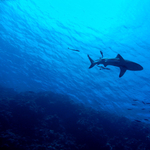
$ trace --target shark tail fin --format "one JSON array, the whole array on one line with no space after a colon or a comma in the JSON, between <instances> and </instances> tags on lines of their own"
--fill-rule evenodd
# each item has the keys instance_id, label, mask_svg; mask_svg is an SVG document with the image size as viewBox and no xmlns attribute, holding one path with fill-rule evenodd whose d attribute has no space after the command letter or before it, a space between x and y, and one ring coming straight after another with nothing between
<instances>
[{"instance_id":1,"label":"shark tail fin","mask_svg":"<svg viewBox=\"0 0 150 150\"><path fill-rule=\"evenodd\" d=\"M89 69L95 66L97 64L95 63L94 62L89 55L87 55L91 63L91 66L90 64Z\"/></svg>"}]
</instances>

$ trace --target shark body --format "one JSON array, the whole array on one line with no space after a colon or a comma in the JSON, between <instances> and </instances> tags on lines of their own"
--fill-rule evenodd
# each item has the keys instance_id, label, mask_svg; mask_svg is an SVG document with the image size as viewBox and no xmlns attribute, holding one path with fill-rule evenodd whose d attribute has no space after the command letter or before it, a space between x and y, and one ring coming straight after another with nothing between
<instances>
[{"instance_id":1,"label":"shark body","mask_svg":"<svg viewBox=\"0 0 150 150\"><path fill-rule=\"evenodd\" d=\"M140 65L134 62L127 60L126 60L119 54L114 58L100 58L100 59L95 61L91 59L92 58L88 55L87 55L91 63L90 67L89 68L89 69L95 66L96 65L98 65L103 64L105 68L108 64L109 65L115 66L120 68L120 72L119 77L122 77L126 71L126 70L137 71L143 70L143 67Z\"/></svg>"}]
</instances>

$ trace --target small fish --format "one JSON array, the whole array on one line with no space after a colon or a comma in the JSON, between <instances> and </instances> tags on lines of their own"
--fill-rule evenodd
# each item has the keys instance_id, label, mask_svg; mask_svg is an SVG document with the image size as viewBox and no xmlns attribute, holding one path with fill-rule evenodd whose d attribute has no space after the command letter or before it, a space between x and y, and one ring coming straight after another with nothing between
<instances>
[{"instance_id":1,"label":"small fish","mask_svg":"<svg viewBox=\"0 0 150 150\"><path fill-rule=\"evenodd\" d=\"M133 106L137 106L137 104L132 104Z\"/></svg>"},{"instance_id":2,"label":"small fish","mask_svg":"<svg viewBox=\"0 0 150 150\"><path fill-rule=\"evenodd\" d=\"M137 99L133 99L133 101L139 101Z\"/></svg>"},{"instance_id":3,"label":"small fish","mask_svg":"<svg viewBox=\"0 0 150 150\"><path fill-rule=\"evenodd\" d=\"M146 104L150 104L150 103L146 103Z\"/></svg>"},{"instance_id":4,"label":"small fish","mask_svg":"<svg viewBox=\"0 0 150 150\"><path fill-rule=\"evenodd\" d=\"M67 48L70 50L80 52L79 50Z\"/></svg>"},{"instance_id":5,"label":"small fish","mask_svg":"<svg viewBox=\"0 0 150 150\"><path fill-rule=\"evenodd\" d=\"M32 91L28 91L28 93L32 93L30 94L36 93Z\"/></svg>"},{"instance_id":6,"label":"small fish","mask_svg":"<svg viewBox=\"0 0 150 150\"><path fill-rule=\"evenodd\" d=\"M103 52L101 50L100 52L102 56L103 59Z\"/></svg>"},{"instance_id":7,"label":"small fish","mask_svg":"<svg viewBox=\"0 0 150 150\"><path fill-rule=\"evenodd\" d=\"M143 110L145 110L145 108L140 109Z\"/></svg>"},{"instance_id":8,"label":"small fish","mask_svg":"<svg viewBox=\"0 0 150 150\"><path fill-rule=\"evenodd\" d=\"M144 119L146 121L150 121L148 119Z\"/></svg>"},{"instance_id":9,"label":"small fish","mask_svg":"<svg viewBox=\"0 0 150 150\"><path fill-rule=\"evenodd\" d=\"M144 103L146 102L142 101L143 104L146 104Z\"/></svg>"},{"instance_id":10,"label":"small fish","mask_svg":"<svg viewBox=\"0 0 150 150\"><path fill-rule=\"evenodd\" d=\"M102 66L98 66L100 69L101 71L103 69L110 70L110 68L107 68Z\"/></svg>"},{"instance_id":11,"label":"small fish","mask_svg":"<svg viewBox=\"0 0 150 150\"><path fill-rule=\"evenodd\" d=\"M133 110L129 108L128 110Z\"/></svg>"},{"instance_id":12,"label":"small fish","mask_svg":"<svg viewBox=\"0 0 150 150\"><path fill-rule=\"evenodd\" d=\"M142 122L139 120L134 120L137 122Z\"/></svg>"}]
</instances>

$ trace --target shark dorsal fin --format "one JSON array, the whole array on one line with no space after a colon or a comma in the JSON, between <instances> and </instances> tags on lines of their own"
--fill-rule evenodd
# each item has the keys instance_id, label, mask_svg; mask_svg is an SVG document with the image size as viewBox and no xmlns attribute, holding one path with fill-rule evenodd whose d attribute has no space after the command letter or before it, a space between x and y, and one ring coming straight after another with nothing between
<instances>
[{"instance_id":1,"label":"shark dorsal fin","mask_svg":"<svg viewBox=\"0 0 150 150\"><path fill-rule=\"evenodd\" d=\"M115 57L118 58L120 59L120 61L124 61L123 57L119 54Z\"/></svg>"},{"instance_id":2,"label":"shark dorsal fin","mask_svg":"<svg viewBox=\"0 0 150 150\"><path fill-rule=\"evenodd\" d=\"M120 72L119 77L122 77L126 71L126 68L122 67L120 67Z\"/></svg>"}]
</instances>

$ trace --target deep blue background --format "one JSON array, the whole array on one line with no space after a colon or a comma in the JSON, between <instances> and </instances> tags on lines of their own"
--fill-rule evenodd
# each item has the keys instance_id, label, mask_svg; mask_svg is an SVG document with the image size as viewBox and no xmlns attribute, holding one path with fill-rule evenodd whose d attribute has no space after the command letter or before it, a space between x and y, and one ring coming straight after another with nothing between
<instances>
[{"instance_id":1,"label":"deep blue background","mask_svg":"<svg viewBox=\"0 0 150 150\"><path fill-rule=\"evenodd\" d=\"M142 103L142 101L149 103L150 91L150 71L149 67L150 59L150 26L150 0L123 0L95 0L91 1L83 0L76 0L72 1L66 0L57 0L53 1L45 0L4 0L0 2L0 84L5 87L12 88L19 92L31 90L36 92L43 91L52 91L56 93L61 93L69 95L75 101L92 107L99 110L103 110L133 119L138 119L142 120L146 117L149 117L150 106ZM115 57L119 53L126 59L137 62L143 66L145 70L137 72L127 71L123 77L119 78L119 68L114 67L110 67L111 70L100 70L96 67L88 70L90 63L87 57L89 53L94 60L100 57L100 50L104 52L104 57ZM80 52L68 51L68 47L81 50ZM134 99L138 100L135 107L132 104ZM130 108L134 110L129 111ZM145 108L145 110L140 109Z\"/></svg>"}]
</instances>

